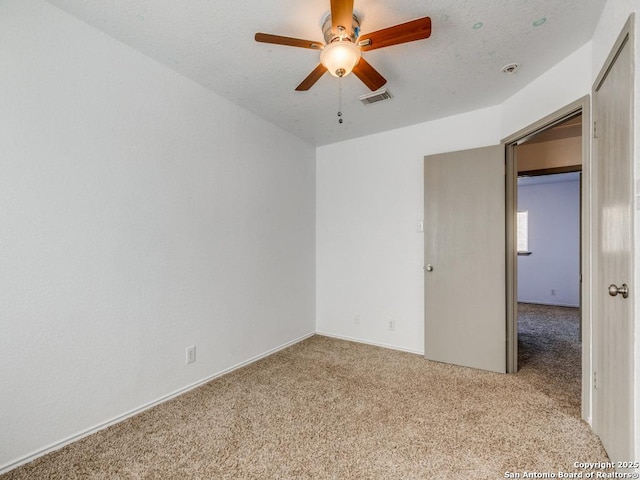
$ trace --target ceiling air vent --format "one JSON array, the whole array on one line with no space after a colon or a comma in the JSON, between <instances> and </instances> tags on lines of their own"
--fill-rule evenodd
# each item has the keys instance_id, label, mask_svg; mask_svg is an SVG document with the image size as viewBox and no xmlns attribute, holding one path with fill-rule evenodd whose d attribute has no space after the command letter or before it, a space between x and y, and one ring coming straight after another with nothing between
<instances>
[{"instance_id":1,"label":"ceiling air vent","mask_svg":"<svg viewBox=\"0 0 640 480\"><path fill-rule=\"evenodd\" d=\"M393 97L387 88L368 94L359 97L359 99L364 105L368 105L388 100Z\"/></svg>"}]
</instances>

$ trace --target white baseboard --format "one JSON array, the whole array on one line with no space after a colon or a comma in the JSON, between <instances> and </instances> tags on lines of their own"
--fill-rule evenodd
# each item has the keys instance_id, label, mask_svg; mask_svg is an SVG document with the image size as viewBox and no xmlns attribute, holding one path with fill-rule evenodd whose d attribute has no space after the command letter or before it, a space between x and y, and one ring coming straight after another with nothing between
<instances>
[{"instance_id":1,"label":"white baseboard","mask_svg":"<svg viewBox=\"0 0 640 480\"><path fill-rule=\"evenodd\" d=\"M367 340L351 337L341 335L337 335L325 332L317 331L316 334L322 336L359 343L391 349L419 355L424 355L424 351L415 350L395 345L369 341Z\"/></svg>"},{"instance_id":2,"label":"white baseboard","mask_svg":"<svg viewBox=\"0 0 640 480\"><path fill-rule=\"evenodd\" d=\"M145 411L155 406L168 401L213 380L271 355L277 352L300 342L314 335L316 332L312 332L246 360L175 391L127 412L61 440L53 443L45 447L4 465L0 466L0 475L20 466L30 462L42 456L57 450L65 446Z\"/></svg>"},{"instance_id":3,"label":"white baseboard","mask_svg":"<svg viewBox=\"0 0 640 480\"><path fill-rule=\"evenodd\" d=\"M561 303L557 303L545 301L538 301L522 300L518 300L518 303L532 304L537 305L556 306L563 307L567 307L578 308L581 306L577 304Z\"/></svg>"}]
</instances>

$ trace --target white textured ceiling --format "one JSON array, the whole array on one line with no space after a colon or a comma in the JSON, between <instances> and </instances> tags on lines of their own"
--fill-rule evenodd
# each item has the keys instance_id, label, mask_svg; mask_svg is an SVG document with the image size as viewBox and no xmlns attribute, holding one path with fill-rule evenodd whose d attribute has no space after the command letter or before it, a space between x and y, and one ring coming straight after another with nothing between
<instances>
[{"instance_id":1,"label":"white textured ceiling","mask_svg":"<svg viewBox=\"0 0 640 480\"><path fill-rule=\"evenodd\" d=\"M295 92L295 88L319 62L319 51L258 43L252 39L256 31L322 41L321 22L329 10L329 0L47 0L51 3L172 69L315 145L322 145L418 123L500 103L562 59L590 40L606 0L355 0L355 12L361 19L362 34L425 16L432 18L432 36L428 39L363 53L365 57L388 81L387 86L393 96L392 100L364 107L357 97L370 92L353 74L342 79L343 125L338 123L338 80L326 73L309 92ZM521 69L511 77L500 73L501 67L512 62L521 63ZM543 18L547 20L537 28L533 23Z\"/></svg>"}]
</instances>

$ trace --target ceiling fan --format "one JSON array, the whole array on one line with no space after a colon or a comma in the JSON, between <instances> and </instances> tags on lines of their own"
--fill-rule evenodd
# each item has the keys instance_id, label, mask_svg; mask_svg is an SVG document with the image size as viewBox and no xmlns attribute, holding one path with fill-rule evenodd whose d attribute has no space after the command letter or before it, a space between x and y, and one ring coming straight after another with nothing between
<instances>
[{"instance_id":1,"label":"ceiling fan","mask_svg":"<svg viewBox=\"0 0 640 480\"><path fill-rule=\"evenodd\" d=\"M320 50L320 64L297 86L296 91L307 91L327 72L336 77L343 77L352 72L369 88L374 91L386 84L386 79L362 57L362 52L428 38L431 33L431 18L425 17L360 36L360 20L353 12L354 0L330 0L331 10L321 27L326 43L263 33L255 33L255 40L259 42Z\"/></svg>"}]
</instances>

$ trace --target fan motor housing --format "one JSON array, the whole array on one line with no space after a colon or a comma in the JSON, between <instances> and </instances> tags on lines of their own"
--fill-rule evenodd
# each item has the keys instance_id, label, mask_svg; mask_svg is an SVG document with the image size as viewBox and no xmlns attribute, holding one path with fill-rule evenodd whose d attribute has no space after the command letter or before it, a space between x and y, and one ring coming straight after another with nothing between
<instances>
[{"instance_id":1,"label":"fan motor housing","mask_svg":"<svg viewBox=\"0 0 640 480\"><path fill-rule=\"evenodd\" d=\"M341 38L350 40L351 42L356 43L360 30L360 20L354 13L352 16L352 24L349 31L345 30L342 34L337 34L332 31L332 20L330 12L323 21L322 30L324 36L325 42L327 45Z\"/></svg>"}]
</instances>

